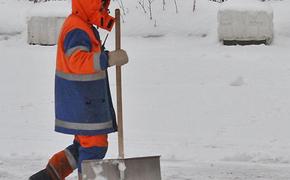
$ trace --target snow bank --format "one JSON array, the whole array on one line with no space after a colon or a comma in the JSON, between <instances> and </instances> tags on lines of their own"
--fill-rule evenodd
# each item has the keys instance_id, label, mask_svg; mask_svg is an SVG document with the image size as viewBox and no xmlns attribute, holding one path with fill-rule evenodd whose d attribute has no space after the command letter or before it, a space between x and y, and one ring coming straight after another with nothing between
<instances>
[{"instance_id":1,"label":"snow bank","mask_svg":"<svg viewBox=\"0 0 290 180\"><path fill-rule=\"evenodd\" d=\"M259 41L266 40L267 44L271 44L273 37L273 11L269 3L256 1L242 0L244 1L237 0L233 1L228 1L222 4L218 12L218 32L219 40L227 40L250 41Z\"/></svg>"}]
</instances>

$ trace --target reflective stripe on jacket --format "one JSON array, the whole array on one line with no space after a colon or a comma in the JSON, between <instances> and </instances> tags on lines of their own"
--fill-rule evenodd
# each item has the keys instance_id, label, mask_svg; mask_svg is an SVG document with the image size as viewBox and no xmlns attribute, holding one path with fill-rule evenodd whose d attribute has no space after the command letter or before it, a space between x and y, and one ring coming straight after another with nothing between
<instances>
[{"instance_id":1,"label":"reflective stripe on jacket","mask_svg":"<svg viewBox=\"0 0 290 180\"><path fill-rule=\"evenodd\" d=\"M112 103L109 86L108 78L106 70L108 66L108 56L103 52L101 52L101 44L97 30L91 25L82 20L81 18L75 15L70 15L65 21L60 35L58 44L55 81L55 113L56 117L55 124L55 131L67 134L86 135L95 135L111 133L117 131L115 114Z\"/></svg>"}]
</instances>

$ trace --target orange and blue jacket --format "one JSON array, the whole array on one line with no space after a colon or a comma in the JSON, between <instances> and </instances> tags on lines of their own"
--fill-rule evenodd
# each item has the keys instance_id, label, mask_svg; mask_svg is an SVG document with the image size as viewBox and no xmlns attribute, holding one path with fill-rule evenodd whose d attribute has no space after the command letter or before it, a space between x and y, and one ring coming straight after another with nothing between
<instances>
[{"instance_id":1,"label":"orange and blue jacket","mask_svg":"<svg viewBox=\"0 0 290 180\"><path fill-rule=\"evenodd\" d=\"M71 14L65 21L61 31L58 43L55 82L55 114L56 118L55 123L55 130L62 133L69 134L91 136L111 133L117 131L116 119L111 97L107 72L108 64L108 56L106 52L102 51L102 46L97 29L81 17L76 14Z\"/></svg>"}]
</instances>

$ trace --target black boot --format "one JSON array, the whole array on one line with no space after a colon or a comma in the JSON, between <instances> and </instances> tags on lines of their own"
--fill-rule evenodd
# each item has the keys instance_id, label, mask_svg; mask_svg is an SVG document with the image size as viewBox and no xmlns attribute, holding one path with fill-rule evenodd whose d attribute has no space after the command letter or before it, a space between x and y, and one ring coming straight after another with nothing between
<instances>
[{"instance_id":1,"label":"black boot","mask_svg":"<svg viewBox=\"0 0 290 180\"><path fill-rule=\"evenodd\" d=\"M52 180L49 175L47 171L47 169L44 169L40 171L30 177L29 180Z\"/></svg>"}]
</instances>

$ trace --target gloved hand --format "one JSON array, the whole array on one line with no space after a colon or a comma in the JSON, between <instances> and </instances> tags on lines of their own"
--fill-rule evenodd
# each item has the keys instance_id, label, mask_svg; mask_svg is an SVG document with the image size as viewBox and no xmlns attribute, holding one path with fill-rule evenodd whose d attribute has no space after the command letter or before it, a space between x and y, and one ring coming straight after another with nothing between
<instances>
[{"instance_id":1,"label":"gloved hand","mask_svg":"<svg viewBox=\"0 0 290 180\"><path fill-rule=\"evenodd\" d=\"M108 53L109 59L109 66L115 66L113 65L121 66L128 63L128 56L125 50L121 49L119 50L112 51Z\"/></svg>"}]
</instances>

